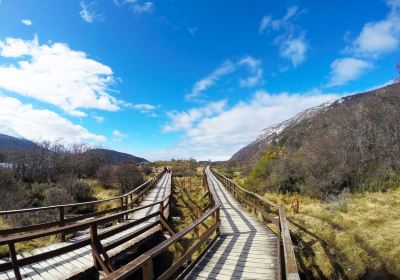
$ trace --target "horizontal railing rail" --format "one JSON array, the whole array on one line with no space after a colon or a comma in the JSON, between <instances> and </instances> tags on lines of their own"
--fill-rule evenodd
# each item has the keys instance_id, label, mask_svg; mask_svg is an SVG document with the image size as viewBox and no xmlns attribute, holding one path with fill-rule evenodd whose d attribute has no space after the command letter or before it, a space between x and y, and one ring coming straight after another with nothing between
<instances>
[{"instance_id":1,"label":"horizontal railing rail","mask_svg":"<svg viewBox=\"0 0 400 280\"><path fill-rule=\"evenodd\" d=\"M49 228L56 226L60 226L61 227L67 224L91 218L99 217L111 213L117 213L123 210L127 210L135 205L138 205L143 197L147 192L164 174L166 170L163 170L149 180L127 193L122 195L106 199L77 203L67 204L21 209L0 211L0 217L6 217L13 215L53 210L58 211L58 219L54 221L19 227L5 228L0 228L0 236L6 236L12 234L16 234ZM66 209L76 207L98 205L107 202L112 202L114 201L118 201L119 206L110 208L104 210L92 212L90 213L71 216L66 214ZM65 236L63 233L61 236L62 241L65 241ZM123 218L121 218L120 223Z\"/></svg>"},{"instance_id":2,"label":"horizontal railing rail","mask_svg":"<svg viewBox=\"0 0 400 280\"><path fill-rule=\"evenodd\" d=\"M211 201L211 208L191 224L171 237L124 266L105 277L104 280L127 279L131 277L135 272L142 271L142 276L144 280L157 279L170 279L173 275L175 280L182 278L193 266L215 241L219 237L220 231L220 202L218 201L213 189L209 187L205 171L203 174L203 184ZM203 236L198 240L173 264L159 276L155 275L153 264L153 259L157 256L166 251L172 245L180 241L190 232L200 225L204 225L205 221L210 218L212 216L213 224L209 226ZM195 252L201 250L200 254L191 262L185 267L185 266ZM207 242L207 244L204 248L200 247Z\"/></svg>"},{"instance_id":3,"label":"horizontal railing rail","mask_svg":"<svg viewBox=\"0 0 400 280\"><path fill-rule=\"evenodd\" d=\"M121 210L117 213L101 217L94 217L94 219L78 221L77 223L67 224L71 221L77 221L73 218L64 220L65 224L61 226L58 224L49 228L43 229L38 228L34 231L0 237L0 246L8 246L10 261L0 263L0 273L13 269L16 279L21 279L20 267L28 265L70 252L86 246L90 245L95 267L103 269L107 274L115 271L108 256L107 251L119 246L132 239L158 226L161 230L166 229L172 236L174 233L167 221L167 216L169 212L169 194L160 200L143 206L129 205L127 203L117 209ZM60 234L65 236L66 234L79 232L77 231L89 230L88 237L80 239L60 248L21 258L17 258L15 244L17 243ZM128 234L122 238L108 241L104 246L101 241L123 231L147 221L156 218L155 221L149 222L143 228ZM159 205L156 211L138 219L129 221L127 216L141 210ZM147 184L145 188L131 200L139 202L138 196L142 199L154 184ZM109 228L104 228L99 232L98 227L114 222L122 222L125 218L127 221ZM163 171L148 182L155 183L165 172ZM133 192L126 195L135 194ZM136 189L142 188L142 185Z\"/></svg>"},{"instance_id":4,"label":"horizontal railing rail","mask_svg":"<svg viewBox=\"0 0 400 280\"><path fill-rule=\"evenodd\" d=\"M254 193L243 188L213 169L211 171L233 195L238 201L248 206L256 213L260 213L263 218L270 221L276 226L277 232L277 243L278 261L277 265L278 269L277 274L277 279L282 279L281 267L285 267L285 279L295 280L300 279L293 247L288 224L283 207L272 202L255 193ZM281 253L281 242L283 245L283 256ZM281 261L282 256L284 261Z\"/></svg>"}]
</instances>

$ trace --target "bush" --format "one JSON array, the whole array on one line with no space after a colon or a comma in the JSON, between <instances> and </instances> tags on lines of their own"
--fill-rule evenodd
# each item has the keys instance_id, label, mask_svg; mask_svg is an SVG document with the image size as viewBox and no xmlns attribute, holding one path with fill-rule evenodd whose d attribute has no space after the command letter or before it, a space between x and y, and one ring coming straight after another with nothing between
<instances>
[{"instance_id":1,"label":"bush","mask_svg":"<svg viewBox=\"0 0 400 280\"><path fill-rule=\"evenodd\" d=\"M89 184L82 180L76 180L68 187L68 191L69 193L72 197L74 201L79 202L86 202L95 200L94 196L94 192L92 188Z\"/></svg>"},{"instance_id":2,"label":"bush","mask_svg":"<svg viewBox=\"0 0 400 280\"><path fill-rule=\"evenodd\" d=\"M104 165L106 166L102 166L97 170L96 177L100 184L104 187L111 187L113 182L112 177L112 166L108 165Z\"/></svg>"},{"instance_id":3,"label":"bush","mask_svg":"<svg viewBox=\"0 0 400 280\"><path fill-rule=\"evenodd\" d=\"M144 181L143 175L135 164L122 164L120 165L115 167L113 171L113 176L112 176L115 183L120 187L122 192L125 193L133 189L143 183Z\"/></svg>"},{"instance_id":4,"label":"bush","mask_svg":"<svg viewBox=\"0 0 400 280\"><path fill-rule=\"evenodd\" d=\"M50 188L45 191L45 195L44 204L50 206L50 205L54 205L67 204L72 202L71 196L70 195L66 189L58 187L53 187L55 188Z\"/></svg>"}]
</instances>

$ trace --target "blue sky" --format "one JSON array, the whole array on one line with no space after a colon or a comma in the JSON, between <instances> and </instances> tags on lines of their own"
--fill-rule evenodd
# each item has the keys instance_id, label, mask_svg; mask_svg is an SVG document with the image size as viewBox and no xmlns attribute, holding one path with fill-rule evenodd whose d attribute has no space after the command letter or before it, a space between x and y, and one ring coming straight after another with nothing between
<instances>
[{"instance_id":1,"label":"blue sky","mask_svg":"<svg viewBox=\"0 0 400 280\"><path fill-rule=\"evenodd\" d=\"M378 87L391 82L397 75L395 66L399 61L400 19L400 0L380 0L358 1L210 1L183 1L101 0L87 1L1 0L0 5L0 132L36 140L57 140L69 143L84 142L138 155L151 159L188 158L221 160L227 159L236 151L256 138L264 128L287 119L303 110L345 95Z\"/></svg>"}]
</instances>

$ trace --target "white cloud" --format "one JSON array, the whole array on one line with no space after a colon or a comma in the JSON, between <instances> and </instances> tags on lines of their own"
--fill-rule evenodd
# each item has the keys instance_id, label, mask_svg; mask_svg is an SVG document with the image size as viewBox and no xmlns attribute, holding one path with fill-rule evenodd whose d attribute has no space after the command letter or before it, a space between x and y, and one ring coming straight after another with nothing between
<instances>
[{"instance_id":1,"label":"white cloud","mask_svg":"<svg viewBox=\"0 0 400 280\"><path fill-rule=\"evenodd\" d=\"M125 5L129 5L134 13L140 14L143 13L151 13L154 9L154 3L150 1L143 2L138 0L114 0L114 4L117 6Z\"/></svg>"},{"instance_id":2,"label":"white cloud","mask_svg":"<svg viewBox=\"0 0 400 280\"><path fill-rule=\"evenodd\" d=\"M142 4L135 4L133 8L135 13L148 13L153 11L154 5L152 2L146 2Z\"/></svg>"},{"instance_id":3,"label":"white cloud","mask_svg":"<svg viewBox=\"0 0 400 280\"><path fill-rule=\"evenodd\" d=\"M235 71L235 65L230 61L226 61L210 74L204 78L195 83L195 84L191 92L187 95L186 96L187 99L192 99L197 97L204 91L216 83L222 76L226 75Z\"/></svg>"},{"instance_id":4,"label":"white cloud","mask_svg":"<svg viewBox=\"0 0 400 280\"><path fill-rule=\"evenodd\" d=\"M302 63L303 63L306 57L306 53L308 49L308 44L305 42L304 35L296 38L290 38L280 44L280 55L285 58L291 60L292 64L295 68Z\"/></svg>"},{"instance_id":5,"label":"white cloud","mask_svg":"<svg viewBox=\"0 0 400 280\"><path fill-rule=\"evenodd\" d=\"M216 114L221 113L226 105L227 101L225 100L216 102L212 102L203 107L199 108L194 108L184 112L173 111L168 113L168 116L171 121L170 124L164 126L163 129L164 132L174 132L182 130L190 130L197 121L205 117L209 117Z\"/></svg>"},{"instance_id":6,"label":"white cloud","mask_svg":"<svg viewBox=\"0 0 400 280\"><path fill-rule=\"evenodd\" d=\"M263 71L262 69L258 69L255 74L244 79L241 79L239 80L241 88L242 87L253 87L262 83L263 81Z\"/></svg>"},{"instance_id":7,"label":"white cloud","mask_svg":"<svg viewBox=\"0 0 400 280\"><path fill-rule=\"evenodd\" d=\"M243 87L253 87L258 85L262 83L263 81L263 72L262 65L261 61L254 58L250 56L246 56L239 61L238 64L239 65L247 67L252 73L252 75L246 78L241 78L239 81L240 86Z\"/></svg>"},{"instance_id":8,"label":"white cloud","mask_svg":"<svg viewBox=\"0 0 400 280\"><path fill-rule=\"evenodd\" d=\"M112 133L112 136L113 134L115 140L117 141L121 141L123 139L128 137L128 135L118 130L114 130Z\"/></svg>"},{"instance_id":9,"label":"white cloud","mask_svg":"<svg viewBox=\"0 0 400 280\"><path fill-rule=\"evenodd\" d=\"M92 117L97 121L95 122L102 123L103 122L105 118L102 116L98 116L100 115L93 114Z\"/></svg>"},{"instance_id":10,"label":"white cloud","mask_svg":"<svg viewBox=\"0 0 400 280\"><path fill-rule=\"evenodd\" d=\"M208 114L200 113L211 105L207 105L199 108L194 108L184 112L176 112L170 116L171 123L163 127L165 132L174 131L182 131L184 134L184 139L174 147L170 147L167 151L157 151L157 156L165 158L188 158L192 157L202 160L212 159L213 160L224 160L228 159L237 151L242 147L254 140L261 132L264 128L283 121L308 108L316 106L333 99L337 99L340 96L333 94L321 94L320 92L303 94L293 94L287 93L271 94L264 91L260 91L255 93L251 100L247 102L240 102L230 108L226 109L226 101L223 101L218 109Z\"/></svg>"},{"instance_id":11,"label":"white cloud","mask_svg":"<svg viewBox=\"0 0 400 280\"><path fill-rule=\"evenodd\" d=\"M196 27L189 27L188 29L187 27L187 31L191 34L190 35L194 36L195 34L198 30Z\"/></svg>"},{"instance_id":12,"label":"white cloud","mask_svg":"<svg viewBox=\"0 0 400 280\"><path fill-rule=\"evenodd\" d=\"M337 59L331 63L331 76L329 81L328 86L338 86L343 85L350 81L355 80L361 76L364 72L372 67L371 63L367 62L363 60L349 57L350 58L345 58Z\"/></svg>"},{"instance_id":13,"label":"white cloud","mask_svg":"<svg viewBox=\"0 0 400 280\"><path fill-rule=\"evenodd\" d=\"M95 2L86 3L85 1L81 1L80 4L81 9L79 13L82 19L87 22L91 24L94 20L102 18L101 17L101 15L96 13L94 9L95 3Z\"/></svg>"},{"instance_id":14,"label":"white cloud","mask_svg":"<svg viewBox=\"0 0 400 280\"><path fill-rule=\"evenodd\" d=\"M33 140L43 140L56 141L61 139L67 143L94 142L103 142L107 139L104 136L95 134L90 132L85 128L80 125L76 125L52 111L40 109L35 109L31 104L24 104L15 98L3 96L0 95L0 132L6 132L11 130L22 137Z\"/></svg>"},{"instance_id":15,"label":"white cloud","mask_svg":"<svg viewBox=\"0 0 400 280\"><path fill-rule=\"evenodd\" d=\"M260 23L259 30L260 34L264 32L267 28L269 32L270 31L282 31L282 33L274 39L274 44L279 46L279 50L280 56L286 59L290 60L294 68L301 64L305 61L307 52L309 48L308 43L305 38L305 32L299 27L293 24L291 21L295 16L305 12L305 10L300 11L296 5L291 7L287 8L287 12L281 19L277 19L273 20L271 16L264 16Z\"/></svg>"},{"instance_id":16,"label":"white cloud","mask_svg":"<svg viewBox=\"0 0 400 280\"><path fill-rule=\"evenodd\" d=\"M390 52L397 49L399 47L400 33L400 26L399 1L393 0L386 1L386 2L390 9L389 13L385 19L380 21L366 23L360 33L351 46L346 50L357 55L378 56L384 53Z\"/></svg>"},{"instance_id":17,"label":"white cloud","mask_svg":"<svg viewBox=\"0 0 400 280\"><path fill-rule=\"evenodd\" d=\"M229 60L226 61L210 74L204 78L196 82L192 89L190 93L186 95L186 99L191 100L197 98L206 90L212 86L216 84L219 79L240 69L240 67L245 68L252 74L248 77L239 79L239 85L242 87L253 87L263 83L263 73L262 64L260 60L258 60L251 56L247 55L237 61L233 61Z\"/></svg>"},{"instance_id":18,"label":"white cloud","mask_svg":"<svg viewBox=\"0 0 400 280\"><path fill-rule=\"evenodd\" d=\"M267 28L270 23L272 19L271 20L271 16L264 16L261 21L259 27L259 33L262 34L266 28Z\"/></svg>"},{"instance_id":19,"label":"white cloud","mask_svg":"<svg viewBox=\"0 0 400 280\"><path fill-rule=\"evenodd\" d=\"M143 103L145 104L136 104L132 105L132 108L143 111L150 111L155 109L157 108L153 105L151 104L147 104Z\"/></svg>"},{"instance_id":20,"label":"white cloud","mask_svg":"<svg viewBox=\"0 0 400 280\"><path fill-rule=\"evenodd\" d=\"M10 62L4 64L0 65L0 88L25 96L31 97L41 101L57 106L72 115L85 116L85 113L77 109L98 109L112 111L119 110L119 106L122 102L109 94L110 87L114 82L113 73L110 67L94 60L88 58L84 52L71 50L67 44L61 43L56 43L49 45L44 44L40 46L37 36L32 40L26 40L15 38L7 38L3 41L0 41L0 56L10 59Z\"/></svg>"},{"instance_id":21,"label":"white cloud","mask_svg":"<svg viewBox=\"0 0 400 280\"><path fill-rule=\"evenodd\" d=\"M21 22L23 24L29 26L33 24L31 20L27 19L22 19Z\"/></svg>"}]
</instances>

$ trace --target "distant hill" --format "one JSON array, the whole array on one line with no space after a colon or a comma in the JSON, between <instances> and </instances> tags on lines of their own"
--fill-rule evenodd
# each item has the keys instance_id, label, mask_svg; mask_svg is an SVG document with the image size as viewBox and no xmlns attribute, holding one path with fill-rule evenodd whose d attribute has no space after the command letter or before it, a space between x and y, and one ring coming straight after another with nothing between
<instances>
[{"instance_id":1,"label":"distant hill","mask_svg":"<svg viewBox=\"0 0 400 280\"><path fill-rule=\"evenodd\" d=\"M148 162L146 159L134 156L130 154L120 152L112 150L106 149L94 149L87 151L87 153L98 152L103 153L106 157L109 160L110 164L131 163L135 164L138 163Z\"/></svg>"},{"instance_id":2,"label":"distant hill","mask_svg":"<svg viewBox=\"0 0 400 280\"><path fill-rule=\"evenodd\" d=\"M33 148L36 144L29 140L21 138L14 137L9 135L0 134L0 152L2 151L6 153L6 154L15 151L27 151ZM138 157L126 153L122 153L117 151L105 149L92 149L87 151L87 153L99 152L104 154L109 161L110 164L129 163L134 163L134 164L138 163L147 162L147 160L143 158Z\"/></svg>"},{"instance_id":3,"label":"distant hill","mask_svg":"<svg viewBox=\"0 0 400 280\"><path fill-rule=\"evenodd\" d=\"M0 134L0 150L6 150L4 151L13 150L28 150L35 146L35 143L29 140L21 138L18 138L11 136L3 134Z\"/></svg>"},{"instance_id":4,"label":"distant hill","mask_svg":"<svg viewBox=\"0 0 400 280\"><path fill-rule=\"evenodd\" d=\"M389 186L400 177L400 109L400 84L396 83L373 91L352 95L305 111L286 121L268 128L254 141L234 154L228 163L254 169L252 175L259 178L265 185L266 189L278 186L280 188L311 188L328 190L339 190L346 187L355 188L368 188L372 183L380 188Z\"/></svg>"}]
</instances>

